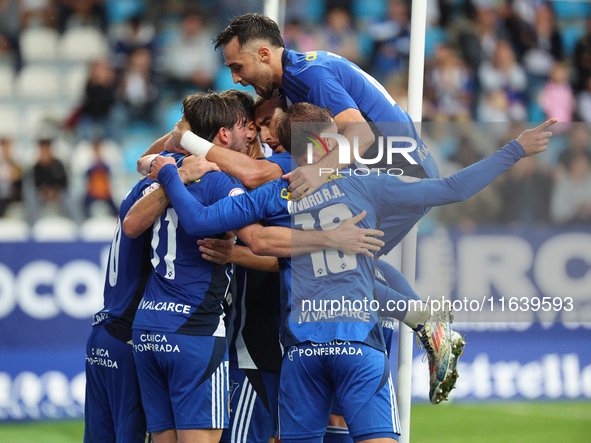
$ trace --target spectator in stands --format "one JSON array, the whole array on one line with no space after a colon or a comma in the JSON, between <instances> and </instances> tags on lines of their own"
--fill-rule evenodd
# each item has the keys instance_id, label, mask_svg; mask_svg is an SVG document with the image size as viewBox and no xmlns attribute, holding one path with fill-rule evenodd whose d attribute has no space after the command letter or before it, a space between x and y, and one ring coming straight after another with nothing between
<instances>
[{"instance_id":1,"label":"spectator in stands","mask_svg":"<svg viewBox=\"0 0 591 443\"><path fill-rule=\"evenodd\" d=\"M111 117L111 112L116 100L116 93L117 85L115 72L111 65L106 61L102 60L98 60L92 63L89 78L85 90L85 95L83 103L79 112L79 118L77 124L78 135L81 139L92 140L97 132L101 132L111 139L117 140L116 122Z\"/></svg>"},{"instance_id":2,"label":"spectator in stands","mask_svg":"<svg viewBox=\"0 0 591 443\"><path fill-rule=\"evenodd\" d=\"M567 173L559 175L556 180L552 195L551 206L551 212L553 221L557 223L564 224L591 223L591 164L587 155L581 154L571 157L567 169Z\"/></svg>"},{"instance_id":3,"label":"spectator in stands","mask_svg":"<svg viewBox=\"0 0 591 443\"><path fill-rule=\"evenodd\" d=\"M152 55L148 49L144 48L135 50L129 57L126 69L123 75L120 87L120 95L122 103L125 108L126 119L126 123L139 122L154 123L154 109L158 95L158 90L152 79Z\"/></svg>"},{"instance_id":4,"label":"spectator in stands","mask_svg":"<svg viewBox=\"0 0 591 443\"><path fill-rule=\"evenodd\" d=\"M500 200L498 194L494 188L489 186L474 196L467 200L459 203L440 208L439 213L439 218L443 223L451 225L458 225L463 229L473 229L476 225L493 223L496 221L500 207ZM457 152L447 161L450 162L446 165L446 173L452 174L481 160L483 156L473 148L472 144L467 138L462 137Z\"/></svg>"},{"instance_id":5,"label":"spectator in stands","mask_svg":"<svg viewBox=\"0 0 591 443\"><path fill-rule=\"evenodd\" d=\"M579 92L577 96L577 100L576 111L579 119L584 122L591 122L591 77L586 79L585 88Z\"/></svg>"},{"instance_id":6,"label":"spectator in stands","mask_svg":"<svg viewBox=\"0 0 591 443\"><path fill-rule=\"evenodd\" d=\"M19 43L20 21L20 11L16 0L0 0L0 65L7 65L19 70L21 67L21 63Z\"/></svg>"},{"instance_id":7,"label":"spectator in stands","mask_svg":"<svg viewBox=\"0 0 591 443\"><path fill-rule=\"evenodd\" d=\"M504 40L499 40L492 61L487 61L482 64L478 72L480 86L483 92L487 93L494 90L503 90L507 96L509 102L508 107L508 113L511 120L526 120L527 116L527 112L525 104L525 96L527 85L527 78L524 70L517 62L513 51L509 43Z\"/></svg>"},{"instance_id":8,"label":"spectator in stands","mask_svg":"<svg viewBox=\"0 0 591 443\"><path fill-rule=\"evenodd\" d=\"M517 162L503 178L498 188L502 201L499 222L504 223L515 223L529 225L549 222L549 214L550 196L552 188L552 178L549 173L542 169L535 157L528 157Z\"/></svg>"},{"instance_id":9,"label":"spectator in stands","mask_svg":"<svg viewBox=\"0 0 591 443\"><path fill-rule=\"evenodd\" d=\"M110 33L110 37L113 56L113 64L118 69L124 68L128 57L138 49L149 49L152 54L154 50L154 42L156 35L155 29L153 25L142 20L141 16L135 15L126 22L114 27Z\"/></svg>"},{"instance_id":10,"label":"spectator in stands","mask_svg":"<svg viewBox=\"0 0 591 443\"><path fill-rule=\"evenodd\" d=\"M583 123L576 123L571 126L571 130L569 132L569 141L567 149L561 152L558 157L557 170L557 174L561 175L567 173L568 167L573 158L583 155L587 157L591 163L591 130L587 124Z\"/></svg>"},{"instance_id":11,"label":"spectator in stands","mask_svg":"<svg viewBox=\"0 0 591 443\"><path fill-rule=\"evenodd\" d=\"M589 18L587 22L586 33L576 44L574 53L573 62L577 77L576 86L576 90L588 90L589 80L591 77L591 18Z\"/></svg>"},{"instance_id":12,"label":"spectator in stands","mask_svg":"<svg viewBox=\"0 0 591 443\"><path fill-rule=\"evenodd\" d=\"M385 21L373 24L368 27L368 32L374 43L371 60L372 73L378 80L384 81L388 76L407 71L410 48L410 27L409 14L407 6L402 0L390 0L388 11L388 16Z\"/></svg>"},{"instance_id":13,"label":"spectator in stands","mask_svg":"<svg viewBox=\"0 0 591 443\"><path fill-rule=\"evenodd\" d=\"M40 204L56 206L62 213L65 206L65 194L68 182L66 171L62 162L53 155L52 148L52 141L48 139L41 139L38 144L39 154L37 162L33 168L33 173L37 200Z\"/></svg>"},{"instance_id":14,"label":"spectator in stands","mask_svg":"<svg viewBox=\"0 0 591 443\"><path fill-rule=\"evenodd\" d=\"M40 26L50 26L54 20L55 14L54 6L52 0L38 0L34 1L17 1L21 20L20 24L23 28L27 27Z\"/></svg>"},{"instance_id":15,"label":"spectator in stands","mask_svg":"<svg viewBox=\"0 0 591 443\"><path fill-rule=\"evenodd\" d=\"M539 97L539 102L547 117L548 118L557 118L559 122L572 122L576 104L574 94L571 86L569 82L569 68L564 62L556 62L553 67L550 73L550 79L544 86ZM563 131L567 129L567 125L560 125L554 130L562 128Z\"/></svg>"},{"instance_id":16,"label":"spectator in stands","mask_svg":"<svg viewBox=\"0 0 591 443\"><path fill-rule=\"evenodd\" d=\"M480 0L476 6L476 18L475 22L463 27L460 31L458 40L461 50L462 55L474 73L477 74L482 63L485 62L492 62L499 39L500 40L507 40L510 36L505 28L498 11L494 6L492 2L487 0Z\"/></svg>"},{"instance_id":17,"label":"spectator in stands","mask_svg":"<svg viewBox=\"0 0 591 443\"><path fill-rule=\"evenodd\" d=\"M324 27L322 26L318 35L318 49L326 50L346 58L350 61L357 64L361 64L362 60L359 50L359 36L357 32L354 28L350 14L344 8L336 7L328 11Z\"/></svg>"},{"instance_id":18,"label":"spectator in stands","mask_svg":"<svg viewBox=\"0 0 591 443\"><path fill-rule=\"evenodd\" d=\"M106 32L108 24L106 12L103 0L59 0L57 7L58 30L62 33L69 28L81 26L94 26Z\"/></svg>"},{"instance_id":19,"label":"spectator in stands","mask_svg":"<svg viewBox=\"0 0 591 443\"><path fill-rule=\"evenodd\" d=\"M0 217L4 216L9 205L14 202L18 202L22 200L22 171L12 157L12 151L13 141L9 138L1 138L0 143Z\"/></svg>"},{"instance_id":20,"label":"spectator in stands","mask_svg":"<svg viewBox=\"0 0 591 443\"><path fill-rule=\"evenodd\" d=\"M285 30L283 34L285 47L288 49L298 52L304 52L316 50L321 48L317 43L313 35L307 31L304 25L298 19L294 19L285 25Z\"/></svg>"},{"instance_id":21,"label":"spectator in stands","mask_svg":"<svg viewBox=\"0 0 591 443\"><path fill-rule=\"evenodd\" d=\"M501 14L503 18L505 27L509 36L511 44L515 50L517 58L521 59L530 44L536 8L539 6L540 0L511 0L506 2L502 9Z\"/></svg>"},{"instance_id":22,"label":"spectator in stands","mask_svg":"<svg viewBox=\"0 0 591 443\"><path fill-rule=\"evenodd\" d=\"M477 121L484 122L507 122L511 121L510 110L510 103L507 94L501 90L492 90L482 97L479 102L477 112Z\"/></svg>"},{"instance_id":23,"label":"spectator in stands","mask_svg":"<svg viewBox=\"0 0 591 443\"><path fill-rule=\"evenodd\" d=\"M111 172L109 167L102 157L101 150L101 145L102 141L98 138L93 141L94 162L86 172L87 180L87 189L84 204L85 217L88 218L92 216L92 206L97 200L105 203L114 217L118 214L118 209L113 200L111 189Z\"/></svg>"},{"instance_id":24,"label":"spectator in stands","mask_svg":"<svg viewBox=\"0 0 591 443\"><path fill-rule=\"evenodd\" d=\"M528 75L540 80L547 79L556 61L562 61L564 57L562 43L559 31L555 23L553 13L551 9L547 4L542 4L536 11L536 16L534 28L530 31L530 35L525 38L527 48L523 58L523 62Z\"/></svg>"},{"instance_id":25,"label":"spectator in stands","mask_svg":"<svg viewBox=\"0 0 591 443\"><path fill-rule=\"evenodd\" d=\"M220 66L219 54L214 51L211 42L211 32L204 25L204 17L197 13L191 13L184 18L181 24L179 33L162 49L163 57L162 62L169 86L176 92L179 97L184 96L186 91L194 92L207 90L213 86L214 79Z\"/></svg>"},{"instance_id":26,"label":"spectator in stands","mask_svg":"<svg viewBox=\"0 0 591 443\"><path fill-rule=\"evenodd\" d=\"M471 113L470 108L471 102L472 82L470 72L465 62L459 58L449 46L441 44L436 50L433 60L433 66L430 70L427 76L427 85L433 95L433 101L435 108L435 115L432 117L437 121L442 121L455 120L462 121L471 120Z\"/></svg>"}]
</instances>

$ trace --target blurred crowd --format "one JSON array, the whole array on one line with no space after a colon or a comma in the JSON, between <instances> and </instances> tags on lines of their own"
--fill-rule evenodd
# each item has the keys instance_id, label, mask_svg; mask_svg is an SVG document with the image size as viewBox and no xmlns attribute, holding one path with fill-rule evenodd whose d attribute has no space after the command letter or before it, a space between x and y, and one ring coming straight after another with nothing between
<instances>
[{"instance_id":1,"label":"blurred crowd","mask_svg":"<svg viewBox=\"0 0 591 443\"><path fill-rule=\"evenodd\" d=\"M0 0L0 217L25 220L30 226L47 216L66 217L78 223L97 217L113 217L126 189L136 180L135 161L151 142L169 130L180 117L180 103L187 93L235 88L220 52L214 52L211 40L234 16L249 12L263 12L263 0ZM539 122L550 116L559 118L550 152L541 159L525 159L485 191L466 202L434 212L437 223L467 227L484 224L591 224L591 2L581 1L505 0L428 0L424 105L425 137L445 176L479 160L507 142L497 135L516 137L525 127L522 122ZM382 83L402 108L407 108L408 67L410 44L410 0L287 0L284 33L286 48L300 51L327 50L352 60Z\"/></svg>"}]
</instances>

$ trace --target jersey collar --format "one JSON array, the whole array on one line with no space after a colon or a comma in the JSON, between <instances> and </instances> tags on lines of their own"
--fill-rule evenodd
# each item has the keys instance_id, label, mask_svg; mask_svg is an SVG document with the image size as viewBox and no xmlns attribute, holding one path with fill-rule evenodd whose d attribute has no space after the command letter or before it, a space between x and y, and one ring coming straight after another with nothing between
<instances>
[{"instance_id":1,"label":"jersey collar","mask_svg":"<svg viewBox=\"0 0 591 443\"><path fill-rule=\"evenodd\" d=\"M291 60L288 55L290 53L294 51L289 50L284 48L284 50L282 54L282 70L285 71L286 67L290 66L294 66L293 62Z\"/></svg>"}]
</instances>

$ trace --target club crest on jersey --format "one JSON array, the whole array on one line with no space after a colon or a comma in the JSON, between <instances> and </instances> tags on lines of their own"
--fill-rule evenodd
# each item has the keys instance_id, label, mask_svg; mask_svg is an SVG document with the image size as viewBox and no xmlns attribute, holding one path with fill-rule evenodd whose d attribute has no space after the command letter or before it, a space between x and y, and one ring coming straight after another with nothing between
<instances>
[{"instance_id":1,"label":"club crest on jersey","mask_svg":"<svg viewBox=\"0 0 591 443\"><path fill-rule=\"evenodd\" d=\"M291 192L290 192L285 188L284 187L281 191L281 198L283 199L290 200L291 198Z\"/></svg>"},{"instance_id":2,"label":"club crest on jersey","mask_svg":"<svg viewBox=\"0 0 591 443\"><path fill-rule=\"evenodd\" d=\"M144 196L149 194L160 187L160 184L158 183L152 183L152 184L142 191L142 195Z\"/></svg>"},{"instance_id":3,"label":"club crest on jersey","mask_svg":"<svg viewBox=\"0 0 591 443\"><path fill-rule=\"evenodd\" d=\"M244 193L244 190L240 188L234 188L229 192L229 196L236 196Z\"/></svg>"}]
</instances>

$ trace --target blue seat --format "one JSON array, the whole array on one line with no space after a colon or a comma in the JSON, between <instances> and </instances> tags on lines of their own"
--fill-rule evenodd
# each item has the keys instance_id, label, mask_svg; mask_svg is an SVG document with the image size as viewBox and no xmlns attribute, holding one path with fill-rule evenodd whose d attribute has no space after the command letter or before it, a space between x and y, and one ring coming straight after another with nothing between
<instances>
[{"instance_id":1,"label":"blue seat","mask_svg":"<svg viewBox=\"0 0 591 443\"><path fill-rule=\"evenodd\" d=\"M428 58L433 55L435 50L439 44L447 42L448 36L445 30L437 26L433 27L426 28L425 41L425 57Z\"/></svg>"},{"instance_id":2,"label":"blue seat","mask_svg":"<svg viewBox=\"0 0 591 443\"><path fill-rule=\"evenodd\" d=\"M136 171L137 165L137 161L144 152L149 148L151 144L154 140L153 139L149 141L145 140L143 141L139 139L129 139L124 142L123 147L123 152L125 171L128 172L132 172Z\"/></svg>"},{"instance_id":3,"label":"blue seat","mask_svg":"<svg viewBox=\"0 0 591 443\"><path fill-rule=\"evenodd\" d=\"M105 7L108 20L110 24L120 23L125 21L136 15L142 14L145 10L145 2L141 0L107 0L105 3Z\"/></svg>"},{"instance_id":4,"label":"blue seat","mask_svg":"<svg viewBox=\"0 0 591 443\"><path fill-rule=\"evenodd\" d=\"M552 6L556 16L559 19L564 19L568 20L573 19L580 19L589 18L591 11L591 4L587 1L562 1L554 1L550 2Z\"/></svg>"},{"instance_id":5,"label":"blue seat","mask_svg":"<svg viewBox=\"0 0 591 443\"><path fill-rule=\"evenodd\" d=\"M586 31L584 24L578 24L569 26L565 29L560 32L563 48L567 55L570 57L574 54L574 52L577 42L585 35Z\"/></svg>"},{"instance_id":6,"label":"blue seat","mask_svg":"<svg viewBox=\"0 0 591 443\"><path fill-rule=\"evenodd\" d=\"M353 16L357 19L373 21L374 20L380 20L385 18L387 12L388 2L384 0L353 0L352 10Z\"/></svg>"},{"instance_id":7,"label":"blue seat","mask_svg":"<svg viewBox=\"0 0 591 443\"><path fill-rule=\"evenodd\" d=\"M224 91L230 89L234 89L241 90L245 91L254 97L258 96L252 86L244 87L239 84L234 84L231 73L230 68L222 67L218 72L214 81L214 88L216 92Z\"/></svg>"},{"instance_id":8,"label":"blue seat","mask_svg":"<svg viewBox=\"0 0 591 443\"><path fill-rule=\"evenodd\" d=\"M539 104L537 100L533 99L535 100L531 100L528 109L529 121L532 122L541 122L545 121L545 114L543 110Z\"/></svg>"},{"instance_id":9,"label":"blue seat","mask_svg":"<svg viewBox=\"0 0 591 443\"><path fill-rule=\"evenodd\" d=\"M172 130L174 126L182 117L182 100L169 105L162 108L161 111L160 121L162 122L162 133L166 133Z\"/></svg>"},{"instance_id":10,"label":"blue seat","mask_svg":"<svg viewBox=\"0 0 591 443\"><path fill-rule=\"evenodd\" d=\"M326 12L326 5L325 0L300 0L298 1L287 2L286 11L286 21L289 21L293 19L297 19L308 24L312 23L321 24Z\"/></svg>"}]
</instances>

